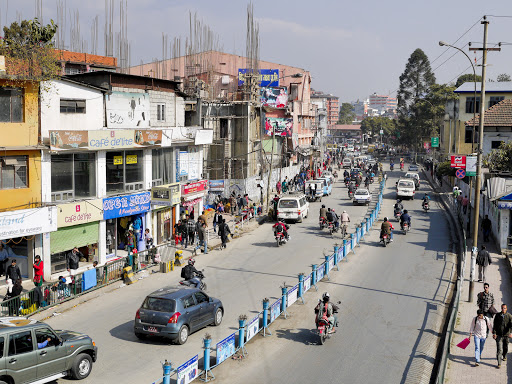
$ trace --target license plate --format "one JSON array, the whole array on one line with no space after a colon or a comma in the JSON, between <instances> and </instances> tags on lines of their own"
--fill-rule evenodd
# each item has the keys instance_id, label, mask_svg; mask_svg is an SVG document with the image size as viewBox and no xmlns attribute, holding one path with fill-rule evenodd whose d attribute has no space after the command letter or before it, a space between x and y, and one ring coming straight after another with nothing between
<instances>
[{"instance_id":1,"label":"license plate","mask_svg":"<svg viewBox=\"0 0 512 384\"><path fill-rule=\"evenodd\" d=\"M148 327L148 332L150 332L157 333L158 331L159 330L155 327L150 327L152 326Z\"/></svg>"}]
</instances>

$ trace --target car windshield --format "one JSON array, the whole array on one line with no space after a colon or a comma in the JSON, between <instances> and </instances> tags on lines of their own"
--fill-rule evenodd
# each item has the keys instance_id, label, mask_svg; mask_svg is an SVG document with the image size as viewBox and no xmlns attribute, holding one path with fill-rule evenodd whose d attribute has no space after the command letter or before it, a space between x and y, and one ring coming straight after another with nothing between
<instances>
[{"instance_id":1,"label":"car windshield","mask_svg":"<svg viewBox=\"0 0 512 384\"><path fill-rule=\"evenodd\" d=\"M142 305L143 309L151 310L161 312L169 312L171 313L175 311L175 302L174 300L152 297L147 297Z\"/></svg>"},{"instance_id":2,"label":"car windshield","mask_svg":"<svg viewBox=\"0 0 512 384\"><path fill-rule=\"evenodd\" d=\"M298 206L297 200L280 200L279 203L279 208L297 208Z\"/></svg>"},{"instance_id":3,"label":"car windshield","mask_svg":"<svg viewBox=\"0 0 512 384\"><path fill-rule=\"evenodd\" d=\"M369 193L365 190L358 190L354 193L357 195L366 195Z\"/></svg>"},{"instance_id":4,"label":"car windshield","mask_svg":"<svg viewBox=\"0 0 512 384\"><path fill-rule=\"evenodd\" d=\"M401 187L409 188L410 187L414 187L413 182L409 181L400 181L398 186Z\"/></svg>"}]
</instances>

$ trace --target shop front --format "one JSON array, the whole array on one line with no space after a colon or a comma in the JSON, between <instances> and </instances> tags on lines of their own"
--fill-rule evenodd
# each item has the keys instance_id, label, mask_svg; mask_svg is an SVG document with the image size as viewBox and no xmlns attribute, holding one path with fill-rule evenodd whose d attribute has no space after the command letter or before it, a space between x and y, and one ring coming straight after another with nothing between
<instances>
[{"instance_id":1,"label":"shop front","mask_svg":"<svg viewBox=\"0 0 512 384\"><path fill-rule=\"evenodd\" d=\"M54 274L66 270L66 255L71 252L73 248L77 247L84 257L80 259L80 267L87 267L95 261L100 261L99 249L98 245L99 241L99 234L100 222L103 218L102 209L102 199L96 199L64 204L57 205L57 216L58 230L50 235L51 273Z\"/></svg>"},{"instance_id":2,"label":"shop front","mask_svg":"<svg viewBox=\"0 0 512 384\"><path fill-rule=\"evenodd\" d=\"M203 201L208 191L208 180L201 180L197 181L186 183L187 184L182 183L181 188L181 210L180 214L183 215L184 214L193 215L194 219L197 220L197 217L202 213L203 207Z\"/></svg>"},{"instance_id":3,"label":"shop front","mask_svg":"<svg viewBox=\"0 0 512 384\"><path fill-rule=\"evenodd\" d=\"M31 209L11 211L0 213L0 261L0 272L5 275L5 269L13 259L15 259L23 277L33 277L33 262L36 255L43 255L43 234L48 234L57 230L57 211L56 207L45 207L43 208Z\"/></svg>"},{"instance_id":4,"label":"shop front","mask_svg":"<svg viewBox=\"0 0 512 384\"><path fill-rule=\"evenodd\" d=\"M151 188L151 202L153 206L152 216L152 222L155 223L153 234L154 241L159 244L169 241L174 237L174 224L178 222L177 214L181 198L181 194L180 183L173 183Z\"/></svg>"},{"instance_id":5,"label":"shop front","mask_svg":"<svg viewBox=\"0 0 512 384\"><path fill-rule=\"evenodd\" d=\"M117 258L126 256L134 250L141 251L146 249L144 239L144 232L147 226L146 213L150 211L151 195L149 191L135 194L113 197L103 199L103 218L106 222L106 241L107 251L106 260L109 261Z\"/></svg>"}]
</instances>

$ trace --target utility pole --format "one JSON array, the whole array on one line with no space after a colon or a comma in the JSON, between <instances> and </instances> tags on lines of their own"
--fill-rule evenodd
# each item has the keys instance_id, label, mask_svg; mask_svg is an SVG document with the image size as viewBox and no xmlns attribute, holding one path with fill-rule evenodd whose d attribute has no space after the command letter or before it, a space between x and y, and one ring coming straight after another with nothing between
<instances>
[{"instance_id":1,"label":"utility pole","mask_svg":"<svg viewBox=\"0 0 512 384\"><path fill-rule=\"evenodd\" d=\"M267 212L268 214L269 206L270 188L271 180L272 168L273 164L274 146L275 134L273 126L272 129L272 142L271 157L269 170L267 188L267 193L266 204Z\"/></svg>"},{"instance_id":2,"label":"utility pole","mask_svg":"<svg viewBox=\"0 0 512 384\"><path fill-rule=\"evenodd\" d=\"M483 48L470 48L470 51L483 51L481 88L480 99L481 97L480 106L479 129L478 139L477 160L476 181L474 186L475 190L475 207L473 229L473 235L471 259L471 263L469 289L469 296L468 301L472 302L473 291L474 287L474 280L476 264L476 258L478 251L478 235L479 215L480 199L481 177L481 168L483 149L484 123L485 99L485 83L486 77L487 51L500 51L502 48L487 48L488 28L489 22L484 15L482 23L484 26L484 33Z\"/></svg>"}]
</instances>

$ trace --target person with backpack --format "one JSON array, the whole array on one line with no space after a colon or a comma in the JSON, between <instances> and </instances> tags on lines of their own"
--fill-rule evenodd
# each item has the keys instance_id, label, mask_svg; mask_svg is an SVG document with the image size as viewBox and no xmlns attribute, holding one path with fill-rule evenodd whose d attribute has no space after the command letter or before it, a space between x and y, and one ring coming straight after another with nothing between
<instances>
[{"instance_id":1,"label":"person with backpack","mask_svg":"<svg viewBox=\"0 0 512 384\"><path fill-rule=\"evenodd\" d=\"M195 285L196 288L199 288L201 283L200 279L199 279L195 276L200 275L201 275L201 272L199 271L194 267L195 261L194 259L189 259L187 265L181 269L181 277L185 279L188 282Z\"/></svg>"},{"instance_id":2,"label":"person with backpack","mask_svg":"<svg viewBox=\"0 0 512 384\"><path fill-rule=\"evenodd\" d=\"M477 316L472 320L469 333L470 333L470 338L474 336L475 348L475 360L476 358L475 366L479 366L480 361L483 351L486 339L490 331L492 335L492 325L490 320L486 317L481 309L477 309Z\"/></svg>"}]
</instances>

